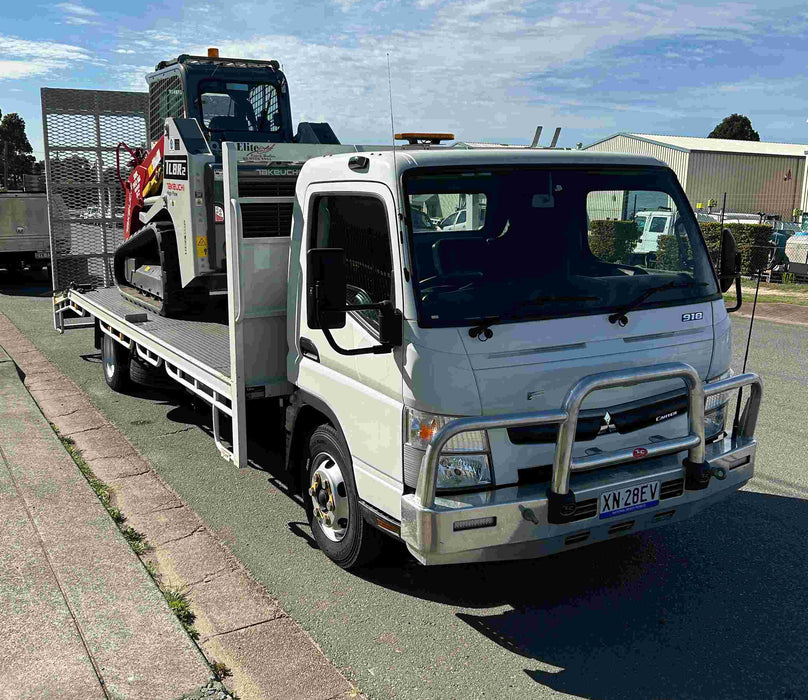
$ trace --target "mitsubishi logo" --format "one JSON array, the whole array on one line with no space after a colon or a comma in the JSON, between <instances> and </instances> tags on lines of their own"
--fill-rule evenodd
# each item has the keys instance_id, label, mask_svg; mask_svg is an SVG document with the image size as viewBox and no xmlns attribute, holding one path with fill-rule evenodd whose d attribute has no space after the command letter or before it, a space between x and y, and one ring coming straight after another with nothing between
<instances>
[{"instance_id":1,"label":"mitsubishi logo","mask_svg":"<svg viewBox=\"0 0 808 700\"><path fill-rule=\"evenodd\" d=\"M608 411L607 411L603 417L603 421L606 426L609 426L611 422L611 416Z\"/></svg>"}]
</instances>

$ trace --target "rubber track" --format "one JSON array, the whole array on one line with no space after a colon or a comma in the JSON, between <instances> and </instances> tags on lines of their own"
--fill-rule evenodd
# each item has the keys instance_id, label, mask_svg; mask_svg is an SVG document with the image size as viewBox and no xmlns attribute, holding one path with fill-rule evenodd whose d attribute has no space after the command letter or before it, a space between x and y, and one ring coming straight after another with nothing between
<instances>
[{"instance_id":1,"label":"rubber track","mask_svg":"<svg viewBox=\"0 0 808 700\"><path fill-rule=\"evenodd\" d=\"M171 222L153 222L145 226L115 251L115 273L116 283L121 293L127 300L165 317L178 317L198 306L206 297L206 290L195 287L182 288L175 231ZM137 253L149 244L144 239L151 239L157 247L162 274L162 299L131 285L124 276L125 263L128 253Z\"/></svg>"}]
</instances>

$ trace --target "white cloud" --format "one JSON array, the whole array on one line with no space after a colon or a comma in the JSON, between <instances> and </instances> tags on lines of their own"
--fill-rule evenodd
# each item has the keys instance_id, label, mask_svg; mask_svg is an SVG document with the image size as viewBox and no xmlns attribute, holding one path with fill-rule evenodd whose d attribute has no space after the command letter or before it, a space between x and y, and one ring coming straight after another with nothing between
<instances>
[{"instance_id":1,"label":"white cloud","mask_svg":"<svg viewBox=\"0 0 808 700\"><path fill-rule=\"evenodd\" d=\"M68 24L73 25L92 25L101 24L95 19L99 17L99 13L92 9L77 3L69 2L63 2L54 6L65 14L64 22Z\"/></svg>"},{"instance_id":2,"label":"white cloud","mask_svg":"<svg viewBox=\"0 0 808 700\"><path fill-rule=\"evenodd\" d=\"M0 35L0 55L8 57L0 60L0 80L15 80L46 75L56 70L65 68L78 62L89 62L92 58L90 52L83 48L77 46L45 41L32 41L8 36Z\"/></svg>"},{"instance_id":3,"label":"white cloud","mask_svg":"<svg viewBox=\"0 0 808 700\"><path fill-rule=\"evenodd\" d=\"M341 8L344 13L348 11L355 5L362 1L360 0L334 0L335 3Z\"/></svg>"},{"instance_id":4,"label":"white cloud","mask_svg":"<svg viewBox=\"0 0 808 700\"><path fill-rule=\"evenodd\" d=\"M146 65L124 64L114 66L111 71L114 76L114 89L119 90L142 92L148 91L145 76L154 70L154 65Z\"/></svg>"},{"instance_id":5,"label":"white cloud","mask_svg":"<svg viewBox=\"0 0 808 700\"><path fill-rule=\"evenodd\" d=\"M134 54L137 52L131 49L126 49L118 48L120 49L115 49L114 52L118 54Z\"/></svg>"},{"instance_id":6,"label":"white cloud","mask_svg":"<svg viewBox=\"0 0 808 700\"><path fill-rule=\"evenodd\" d=\"M56 5L57 8L67 13L83 16L90 17L98 16L98 14L95 10L88 8L76 3L64 2Z\"/></svg>"},{"instance_id":7,"label":"white cloud","mask_svg":"<svg viewBox=\"0 0 808 700\"><path fill-rule=\"evenodd\" d=\"M324 115L342 140L388 140L389 112L386 53L390 51L397 130L453 130L464 140L499 140L511 138L529 141L537 124L592 130L613 124L615 112L663 112L662 101L635 105L624 97L619 102L603 95L593 101L590 82L580 77L571 81L560 76L559 69L572 65L602 65L613 50L642 40L686 37L689 42L745 39L757 31L756 7L735 2L707 5L695 0L680 5L667 0L639 4L626 0L563 0L552 7L539 0L415 0L415 6L432 10L428 20L414 22L406 15L377 27L334 26L332 36L314 40L290 34L248 36L235 29L229 41L223 27L212 29L206 21L187 22L169 35L156 31L142 33L127 45L151 47L157 42L193 53L204 53L209 41L220 47L222 55L280 60L288 74L294 115ZM580 99L558 102L555 88L564 84L581 92ZM625 74L637 69L625 55L617 67ZM332 0L346 11L360 0Z\"/></svg>"},{"instance_id":8,"label":"white cloud","mask_svg":"<svg viewBox=\"0 0 808 700\"><path fill-rule=\"evenodd\" d=\"M34 60L26 61L0 60L0 80L14 80L35 77L47 74L52 68L51 62Z\"/></svg>"}]
</instances>

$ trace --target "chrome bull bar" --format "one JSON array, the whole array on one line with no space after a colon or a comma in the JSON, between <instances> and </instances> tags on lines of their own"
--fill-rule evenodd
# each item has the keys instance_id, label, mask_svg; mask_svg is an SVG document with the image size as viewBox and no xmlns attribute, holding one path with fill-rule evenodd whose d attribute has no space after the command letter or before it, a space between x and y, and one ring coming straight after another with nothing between
<instances>
[{"instance_id":1,"label":"chrome bull bar","mask_svg":"<svg viewBox=\"0 0 808 700\"><path fill-rule=\"evenodd\" d=\"M549 520L553 524L569 522L575 514L575 496L569 486L571 471L601 468L642 458L656 457L688 450L685 466L685 487L689 490L699 490L707 487L712 476L723 478L705 459L704 413L706 397L751 385L750 395L732 438L753 438L762 397L762 383L757 374L748 373L706 384L702 382L696 370L689 364L676 362L593 374L580 379L569 391L560 409L502 415L461 418L450 421L433 436L423 457L415 495L423 508L431 509L435 502L438 463L443 449L452 438L463 432L535 425L558 424L559 428L555 449L551 482L548 492ZM573 460L572 453L581 405L588 395L598 390L666 380L682 378L688 391L688 435L633 448L625 448Z\"/></svg>"}]
</instances>

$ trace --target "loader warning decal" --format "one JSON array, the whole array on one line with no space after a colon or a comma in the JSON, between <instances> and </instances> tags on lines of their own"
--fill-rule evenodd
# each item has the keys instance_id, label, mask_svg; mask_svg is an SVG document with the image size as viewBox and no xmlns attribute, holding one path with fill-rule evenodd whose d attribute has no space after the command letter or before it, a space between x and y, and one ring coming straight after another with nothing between
<instances>
[{"instance_id":1,"label":"loader warning decal","mask_svg":"<svg viewBox=\"0 0 808 700\"><path fill-rule=\"evenodd\" d=\"M187 156L165 156L165 175L166 179L181 180L188 180Z\"/></svg>"},{"instance_id":2,"label":"loader warning decal","mask_svg":"<svg viewBox=\"0 0 808 700\"><path fill-rule=\"evenodd\" d=\"M208 257L208 241L207 236L196 236L196 251L197 257Z\"/></svg>"}]
</instances>

